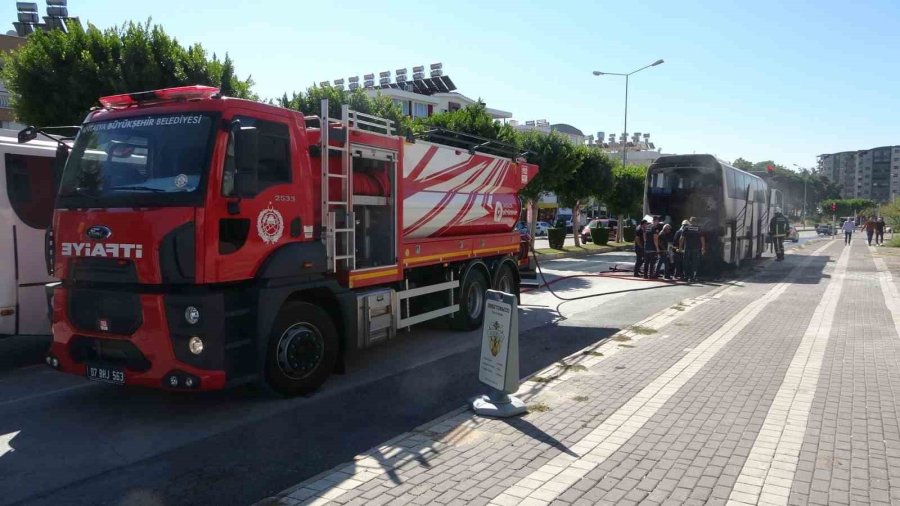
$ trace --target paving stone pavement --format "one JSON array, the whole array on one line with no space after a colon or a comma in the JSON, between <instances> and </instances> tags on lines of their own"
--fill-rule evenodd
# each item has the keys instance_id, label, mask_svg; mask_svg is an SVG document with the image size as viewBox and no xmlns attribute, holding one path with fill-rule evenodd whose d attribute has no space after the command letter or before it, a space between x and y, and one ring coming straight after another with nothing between
<instances>
[{"instance_id":1,"label":"paving stone pavement","mask_svg":"<svg viewBox=\"0 0 900 506\"><path fill-rule=\"evenodd\" d=\"M464 407L387 442L345 464L298 484L261 504L665 504L815 504L900 503L900 334L900 279L888 271L900 267L900 258L883 258L859 239L851 247L832 239L798 249L783 262L771 262L753 276L700 297L684 301L533 375L517 395L529 404L529 414L503 421L477 417Z\"/></svg>"}]
</instances>

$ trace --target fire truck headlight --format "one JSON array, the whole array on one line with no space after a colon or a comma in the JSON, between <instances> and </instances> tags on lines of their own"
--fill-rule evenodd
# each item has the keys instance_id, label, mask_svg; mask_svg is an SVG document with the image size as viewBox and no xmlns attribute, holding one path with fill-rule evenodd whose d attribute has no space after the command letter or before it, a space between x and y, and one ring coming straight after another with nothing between
<instances>
[{"instance_id":1,"label":"fire truck headlight","mask_svg":"<svg viewBox=\"0 0 900 506\"><path fill-rule=\"evenodd\" d=\"M175 375L173 374L169 376L168 381L170 386L173 387L177 387L179 383L179 378Z\"/></svg>"},{"instance_id":2,"label":"fire truck headlight","mask_svg":"<svg viewBox=\"0 0 900 506\"><path fill-rule=\"evenodd\" d=\"M198 323L200 316L200 312L196 307L192 306L188 306L185 310L184 315L186 322L191 325Z\"/></svg>"},{"instance_id":3,"label":"fire truck headlight","mask_svg":"<svg viewBox=\"0 0 900 506\"><path fill-rule=\"evenodd\" d=\"M187 377L185 380L185 386L189 388L193 388L194 386L194 381L192 377Z\"/></svg>"},{"instance_id":4,"label":"fire truck headlight","mask_svg":"<svg viewBox=\"0 0 900 506\"><path fill-rule=\"evenodd\" d=\"M198 336L194 336L190 338L188 343L190 351L195 355L199 355L203 352L204 346L203 342Z\"/></svg>"}]
</instances>

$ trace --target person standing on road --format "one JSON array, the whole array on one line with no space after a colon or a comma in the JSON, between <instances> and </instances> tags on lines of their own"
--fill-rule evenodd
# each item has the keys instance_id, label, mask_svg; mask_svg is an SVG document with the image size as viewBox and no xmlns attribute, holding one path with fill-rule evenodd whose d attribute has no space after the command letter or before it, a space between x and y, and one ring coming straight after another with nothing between
<instances>
[{"instance_id":1,"label":"person standing on road","mask_svg":"<svg viewBox=\"0 0 900 506\"><path fill-rule=\"evenodd\" d=\"M854 232L854 220L848 219L843 222L842 229L844 231L845 237L845 245L849 245L851 241L853 230Z\"/></svg>"},{"instance_id":2,"label":"person standing on road","mask_svg":"<svg viewBox=\"0 0 900 506\"><path fill-rule=\"evenodd\" d=\"M658 244L658 251L659 257L656 268L656 277L664 276L668 280L672 280L672 262L671 255L673 254L672 249L672 236L671 225L665 224L657 236Z\"/></svg>"},{"instance_id":3,"label":"person standing on road","mask_svg":"<svg viewBox=\"0 0 900 506\"><path fill-rule=\"evenodd\" d=\"M644 229L647 225L647 221L642 219L640 223L636 228L634 240L634 250L636 257L635 261L634 274L635 278L641 276L641 268L644 262L644 250L643 237Z\"/></svg>"},{"instance_id":4,"label":"person standing on road","mask_svg":"<svg viewBox=\"0 0 900 506\"><path fill-rule=\"evenodd\" d=\"M688 220L683 220L680 228L675 233L672 241L673 253L672 257L673 273L674 278L680 280L684 280L684 269L683 262L684 256L681 247L681 240L685 227L689 224Z\"/></svg>"},{"instance_id":5,"label":"person standing on road","mask_svg":"<svg viewBox=\"0 0 900 506\"><path fill-rule=\"evenodd\" d=\"M695 282L697 278L701 255L706 253L706 245L705 238L696 222L696 217L691 217L688 221L688 225L685 226L680 240L679 248L683 251L684 259L684 263L683 267L685 279L689 282Z\"/></svg>"},{"instance_id":6,"label":"person standing on road","mask_svg":"<svg viewBox=\"0 0 900 506\"><path fill-rule=\"evenodd\" d=\"M871 246L873 237L876 227L875 218L871 216L866 221L864 226L867 238L867 242L869 246Z\"/></svg>"},{"instance_id":7,"label":"person standing on road","mask_svg":"<svg viewBox=\"0 0 900 506\"><path fill-rule=\"evenodd\" d=\"M880 245L883 246L885 225L883 217L879 217L876 222L875 227L875 235L876 245Z\"/></svg>"},{"instance_id":8,"label":"person standing on road","mask_svg":"<svg viewBox=\"0 0 900 506\"><path fill-rule=\"evenodd\" d=\"M781 208L776 208L775 213L769 224L769 232L772 237L777 261L782 261L784 258L784 238L786 237L789 227L789 223L787 219L782 213Z\"/></svg>"},{"instance_id":9,"label":"person standing on road","mask_svg":"<svg viewBox=\"0 0 900 506\"><path fill-rule=\"evenodd\" d=\"M654 268L656 264L658 253L658 228L659 218L653 215L652 222L645 225L643 237L644 249L644 263L645 265L644 278L649 279L655 277L656 273Z\"/></svg>"}]
</instances>

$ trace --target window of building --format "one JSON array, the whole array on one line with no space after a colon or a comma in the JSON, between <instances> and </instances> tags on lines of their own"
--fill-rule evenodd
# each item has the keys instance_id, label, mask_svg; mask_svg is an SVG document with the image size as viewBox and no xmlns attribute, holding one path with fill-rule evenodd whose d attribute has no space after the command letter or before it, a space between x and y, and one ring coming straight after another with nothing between
<instances>
[{"instance_id":1,"label":"window of building","mask_svg":"<svg viewBox=\"0 0 900 506\"><path fill-rule=\"evenodd\" d=\"M428 117L428 108L427 104L416 102L414 102L413 117Z\"/></svg>"},{"instance_id":2,"label":"window of building","mask_svg":"<svg viewBox=\"0 0 900 506\"><path fill-rule=\"evenodd\" d=\"M290 144L290 138L289 129L287 124L260 120L248 117L238 117L243 127L254 126L258 129L259 138L258 145L258 187L259 191L273 185L291 183ZM234 176L236 169L234 161L234 149L232 140L228 141L222 187L222 194L226 196L232 195L234 190Z\"/></svg>"}]
</instances>

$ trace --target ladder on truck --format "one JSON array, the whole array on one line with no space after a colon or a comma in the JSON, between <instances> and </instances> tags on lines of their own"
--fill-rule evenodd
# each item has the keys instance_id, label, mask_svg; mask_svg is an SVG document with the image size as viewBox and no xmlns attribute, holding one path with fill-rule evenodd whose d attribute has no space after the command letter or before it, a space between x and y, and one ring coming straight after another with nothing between
<instances>
[{"instance_id":1,"label":"ladder on truck","mask_svg":"<svg viewBox=\"0 0 900 506\"><path fill-rule=\"evenodd\" d=\"M352 201L353 191L352 157L349 133L351 129L359 129L389 136L396 135L394 121L351 110L347 104L342 105L339 125L334 127L334 131L340 133L339 146L331 146L332 120L329 113L329 101L324 98L321 102L320 130L322 217L324 228L322 239L326 247L328 272L351 271L356 269L356 219ZM332 173L330 159L333 154L340 157L340 170L336 173ZM337 181L341 192L333 198L330 191L332 181Z\"/></svg>"}]
</instances>

